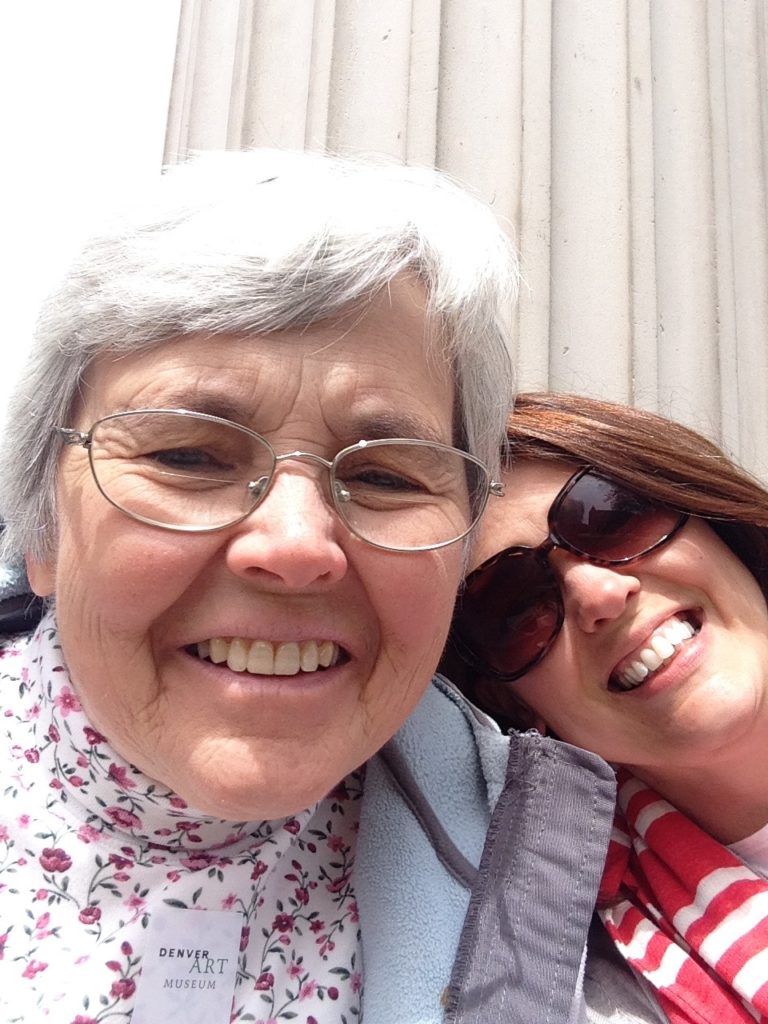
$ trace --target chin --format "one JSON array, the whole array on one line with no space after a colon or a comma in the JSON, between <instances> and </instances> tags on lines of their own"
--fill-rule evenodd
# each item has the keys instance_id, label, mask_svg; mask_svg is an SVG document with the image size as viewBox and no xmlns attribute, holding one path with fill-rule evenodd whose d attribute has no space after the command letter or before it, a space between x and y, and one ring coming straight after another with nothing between
<instances>
[{"instance_id":1,"label":"chin","mask_svg":"<svg viewBox=\"0 0 768 1024\"><path fill-rule=\"evenodd\" d=\"M217 787L209 777L196 785L181 787L175 791L197 812L222 820L234 822L256 822L277 820L300 813L324 797L336 785L321 786L298 782L293 785L279 784L275 781L270 782L252 777L234 785L232 778L222 779Z\"/></svg>"}]
</instances>

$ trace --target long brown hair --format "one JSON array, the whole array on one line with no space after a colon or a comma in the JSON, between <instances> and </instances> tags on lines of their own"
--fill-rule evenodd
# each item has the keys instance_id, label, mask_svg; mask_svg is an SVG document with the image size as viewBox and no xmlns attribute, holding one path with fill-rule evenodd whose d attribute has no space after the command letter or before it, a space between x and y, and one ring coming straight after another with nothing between
<instances>
[{"instance_id":1,"label":"long brown hair","mask_svg":"<svg viewBox=\"0 0 768 1024\"><path fill-rule=\"evenodd\" d=\"M706 521L753 574L768 601L768 491L730 459L711 441L677 422L628 406L565 393L544 392L520 394L508 422L506 465L528 458L593 466L641 493ZM499 691L499 683L483 679L463 661L449 640L440 668L479 706L487 708L504 727L527 728L533 723L530 710L516 697L513 685L503 686L503 707L490 697Z\"/></svg>"}]
</instances>

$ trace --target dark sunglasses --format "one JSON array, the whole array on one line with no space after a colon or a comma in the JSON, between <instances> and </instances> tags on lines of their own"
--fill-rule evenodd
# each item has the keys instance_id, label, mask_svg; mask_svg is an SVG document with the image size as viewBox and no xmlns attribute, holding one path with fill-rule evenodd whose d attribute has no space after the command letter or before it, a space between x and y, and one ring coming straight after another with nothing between
<instances>
[{"instance_id":1,"label":"dark sunglasses","mask_svg":"<svg viewBox=\"0 0 768 1024\"><path fill-rule=\"evenodd\" d=\"M548 512L549 537L538 547L513 546L496 554L469 575L457 602L451 636L453 645L462 659L478 670L506 682L518 679L544 658L556 640L563 623L565 613L560 583L547 558L554 547L563 549L600 566L624 565L641 558L668 542L688 520L688 515L637 493L618 482L587 467L574 474L556 496Z\"/></svg>"}]
</instances>

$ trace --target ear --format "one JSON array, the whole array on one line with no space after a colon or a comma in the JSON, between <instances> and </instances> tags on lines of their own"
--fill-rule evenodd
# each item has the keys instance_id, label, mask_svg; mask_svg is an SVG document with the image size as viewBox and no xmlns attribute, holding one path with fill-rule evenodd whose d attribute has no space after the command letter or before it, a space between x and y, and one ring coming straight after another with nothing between
<instances>
[{"instance_id":1,"label":"ear","mask_svg":"<svg viewBox=\"0 0 768 1024\"><path fill-rule=\"evenodd\" d=\"M25 559L27 575L32 591L39 597L50 597L55 591L55 557L51 555L42 560L35 559L27 553Z\"/></svg>"}]
</instances>

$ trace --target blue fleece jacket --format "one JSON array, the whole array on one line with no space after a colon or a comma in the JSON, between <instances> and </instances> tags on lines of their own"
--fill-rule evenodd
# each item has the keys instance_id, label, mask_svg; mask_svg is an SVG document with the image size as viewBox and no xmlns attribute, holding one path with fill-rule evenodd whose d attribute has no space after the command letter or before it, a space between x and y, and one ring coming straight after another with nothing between
<instances>
[{"instance_id":1,"label":"blue fleece jacket","mask_svg":"<svg viewBox=\"0 0 768 1024\"><path fill-rule=\"evenodd\" d=\"M583 957L615 804L613 773L598 757L532 733L505 738L437 676L417 709L391 742L368 763L356 864L365 975L364 1024L566 1024L587 1019L581 997Z\"/></svg>"}]
</instances>

